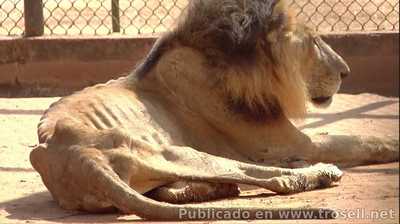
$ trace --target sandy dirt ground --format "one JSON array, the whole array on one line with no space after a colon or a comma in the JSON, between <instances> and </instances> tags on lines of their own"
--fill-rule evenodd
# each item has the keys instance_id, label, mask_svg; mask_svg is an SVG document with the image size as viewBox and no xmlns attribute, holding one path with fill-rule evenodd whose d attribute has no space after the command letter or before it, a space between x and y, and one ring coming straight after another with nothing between
<instances>
[{"instance_id":1,"label":"sandy dirt ground","mask_svg":"<svg viewBox=\"0 0 400 224\"><path fill-rule=\"evenodd\" d=\"M59 208L42 183L40 177L32 168L29 161L29 151L37 143L36 126L43 111L58 98L0 98L0 223L91 223L122 223L134 221L140 221L135 215L125 216L119 214L97 215L66 211ZM329 223L398 223L399 213L399 163L376 165L346 169L342 181L336 186L326 189L285 196L276 195L266 190L245 188L239 198L211 202L221 205L255 205L277 208L303 206L312 206L336 209L341 215L339 219L326 222ZM328 110L311 109L309 118L296 124L305 132L311 134L319 133L334 134L359 134L381 136L399 136L399 98L388 98L369 94L355 95L340 95L336 96L334 103ZM271 221L271 223L321 223L318 221ZM266 221L256 221L262 224Z\"/></svg>"}]
</instances>

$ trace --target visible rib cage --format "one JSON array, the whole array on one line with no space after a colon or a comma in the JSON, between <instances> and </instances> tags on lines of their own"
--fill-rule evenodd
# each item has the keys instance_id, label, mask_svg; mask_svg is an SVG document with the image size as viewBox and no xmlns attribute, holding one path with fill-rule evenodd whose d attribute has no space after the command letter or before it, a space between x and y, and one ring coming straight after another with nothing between
<instances>
[{"instance_id":1,"label":"visible rib cage","mask_svg":"<svg viewBox=\"0 0 400 224\"><path fill-rule=\"evenodd\" d=\"M89 127L100 130L110 129L118 127L125 127L133 120L138 118L136 112L132 107L127 107L127 103L131 102L128 97L121 94L118 97L118 91L114 92L112 87L106 87L103 83L97 86L91 87L64 98L52 104L42 117L38 125L38 134L40 143L46 143L52 136L57 122L64 119L70 119ZM119 103L113 102L111 98L115 97L117 97ZM124 104L120 103L121 101L125 102Z\"/></svg>"}]
</instances>

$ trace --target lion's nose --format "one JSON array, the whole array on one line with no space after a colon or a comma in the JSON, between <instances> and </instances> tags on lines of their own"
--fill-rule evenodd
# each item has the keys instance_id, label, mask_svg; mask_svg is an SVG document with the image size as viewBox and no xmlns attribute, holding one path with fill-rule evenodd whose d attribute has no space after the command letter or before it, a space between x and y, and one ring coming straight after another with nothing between
<instances>
[{"instance_id":1,"label":"lion's nose","mask_svg":"<svg viewBox=\"0 0 400 224\"><path fill-rule=\"evenodd\" d=\"M340 70L339 69L341 79L343 79L349 76L351 71L349 67L346 62L342 59L341 60L342 62Z\"/></svg>"},{"instance_id":2,"label":"lion's nose","mask_svg":"<svg viewBox=\"0 0 400 224\"><path fill-rule=\"evenodd\" d=\"M349 72L341 72L340 75L341 79L344 79L349 76Z\"/></svg>"}]
</instances>

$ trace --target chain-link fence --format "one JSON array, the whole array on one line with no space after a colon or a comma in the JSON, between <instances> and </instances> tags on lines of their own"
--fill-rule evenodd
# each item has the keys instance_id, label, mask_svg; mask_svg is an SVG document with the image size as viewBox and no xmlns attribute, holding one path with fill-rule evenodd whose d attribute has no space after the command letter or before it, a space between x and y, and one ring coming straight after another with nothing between
<instances>
[{"instance_id":1,"label":"chain-link fence","mask_svg":"<svg viewBox=\"0 0 400 224\"><path fill-rule=\"evenodd\" d=\"M75 1L65 0L44 0L44 8L45 30L45 34L84 34L103 35L110 34L117 30L123 34L145 34L162 32L169 28L180 14L187 4L187 0L121 0L117 1L113 0L79 0Z\"/></svg>"},{"instance_id":2,"label":"chain-link fence","mask_svg":"<svg viewBox=\"0 0 400 224\"><path fill-rule=\"evenodd\" d=\"M0 0L0 35L19 35L23 33L24 26L23 5L23 0Z\"/></svg>"},{"instance_id":3,"label":"chain-link fence","mask_svg":"<svg viewBox=\"0 0 400 224\"><path fill-rule=\"evenodd\" d=\"M106 35L114 33L118 33L131 35L159 33L169 29L190 0L43 0L43 6L42 10L44 26L44 34L51 35ZM343 31L370 31L399 30L399 0L289 0L299 19L305 22L320 32ZM0 35L24 35L24 0L6 0L0 0ZM26 1L41 1L39 0L25 0Z\"/></svg>"}]
</instances>

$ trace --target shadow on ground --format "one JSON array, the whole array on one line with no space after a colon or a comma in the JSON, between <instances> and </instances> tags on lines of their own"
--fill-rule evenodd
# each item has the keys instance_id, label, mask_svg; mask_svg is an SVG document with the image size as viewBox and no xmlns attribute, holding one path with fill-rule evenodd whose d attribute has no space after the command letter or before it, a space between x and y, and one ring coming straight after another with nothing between
<instances>
[{"instance_id":1,"label":"shadow on ground","mask_svg":"<svg viewBox=\"0 0 400 224\"><path fill-rule=\"evenodd\" d=\"M364 118L375 119L387 119L398 120L400 116L396 115L369 115L364 113L397 103L399 102L395 100L388 100L386 101L372 103L367 105L337 113L326 113L322 114L318 113L310 113L306 116L309 118L320 118L323 120L318 121L299 127L300 130L311 128L315 128L334 123L342 120L355 118L360 119Z\"/></svg>"},{"instance_id":2,"label":"shadow on ground","mask_svg":"<svg viewBox=\"0 0 400 224\"><path fill-rule=\"evenodd\" d=\"M32 194L24 197L9 201L0 204L0 208L6 211L9 215L5 217L9 220L15 220L24 221L28 220L35 221L48 221L58 223L94 223L92 222L101 223L122 222L126 222L129 220L119 220L118 217L122 215L118 214L89 214L81 212L73 211L68 211L60 208L52 198L49 192L41 192L39 193Z\"/></svg>"},{"instance_id":3,"label":"shadow on ground","mask_svg":"<svg viewBox=\"0 0 400 224\"><path fill-rule=\"evenodd\" d=\"M350 168L345 170L346 172L353 173L377 173L389 175L399 175L399 167L389 168L370 168L358 167L356 168Z\"/></svg>"},{"instance_id":4,"label":"shadow on ground","mask_svg":"<svg viewBox=\"0 0 400 224\"><path fill-rule=\"evenodd\" d=\"M41 192L28 195L24 197L2 203L0 203L0 209L4 210L9 214L5 218L9 220L18 220L18 222L25 221L45 221L57 223L115 223L138 222L142 222L143 220L133 215L128 216L116 212L107 214L94 214L76 211L70 211L60 208L56 202L54 201L49 192ZM255 194L237 197L240 199L252 199L261 198L265 199L277 195L274 193L261 193L259 194ZM235 198L227 198L226 200L231 200Z\"/></svg>"}]
</instances>

